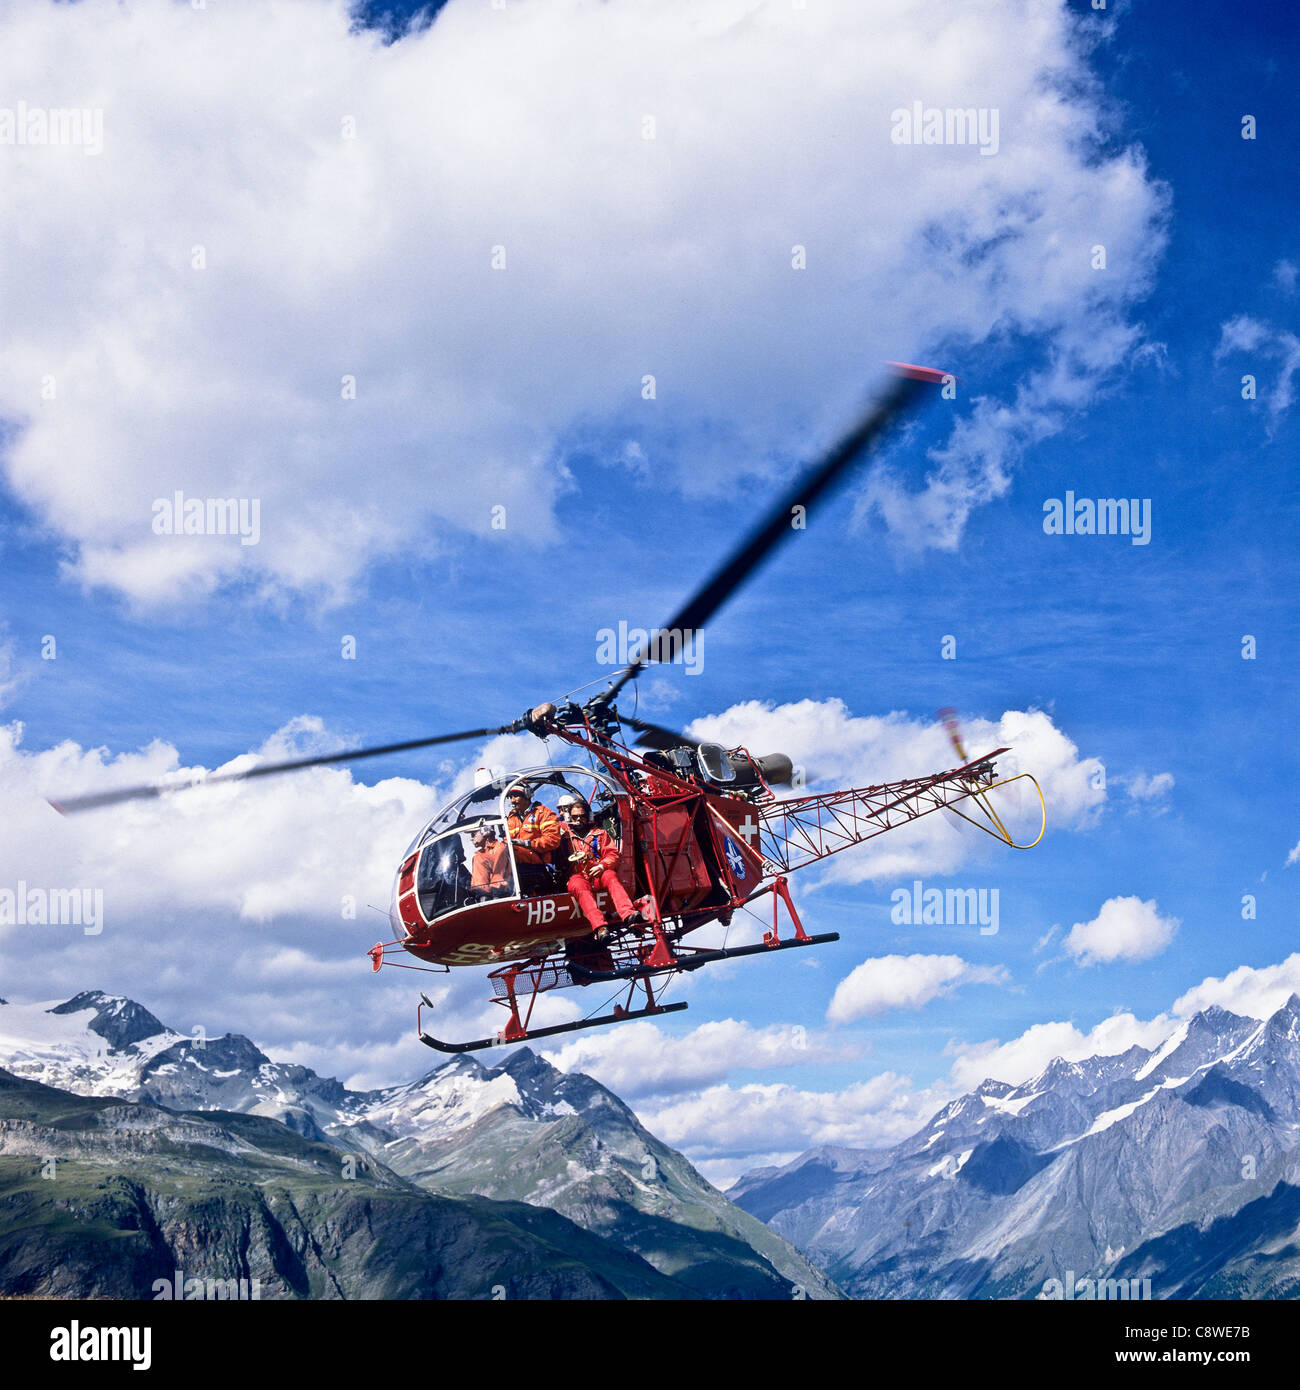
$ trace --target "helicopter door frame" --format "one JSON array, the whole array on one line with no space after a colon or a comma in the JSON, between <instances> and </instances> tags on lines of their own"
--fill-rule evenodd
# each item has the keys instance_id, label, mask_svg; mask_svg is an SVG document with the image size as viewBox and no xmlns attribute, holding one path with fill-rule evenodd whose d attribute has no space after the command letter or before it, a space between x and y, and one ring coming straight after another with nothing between
<instances>
[{"instance_id":1,"label":"helicopter door frame","mask_svg":"<svg viewBox=\"0 0 1300 1390\"><path fill-rule=\"evenodd\" d=\"M513 892L505 896L466 901L430 917L426 914L419 887L420 875L425 856L433 846L454 836L461 837L470 836L479 825L499 826L505 841L509 841L508 828L504 821L490 815L484 815L472 821L466 821L449 827L425 840L404 863L410 865L412 884L405 892L400 892L401 870L399 876L398 901L411 895L421 923L427 928L431 928L458 915L489 903L506 903L518 901L527 896L520 891L520 882L513 855L509 850ZM472 850L467 852L462 844L463 865L467 873L472 873ZM403 917L403 925L409 930L410 926Z\"/></svg>"},{"instance_id":2,"label":"helicopter door frame","mask_svg":"<svg viewBox=\"0 0 1300 1390\"><path fill-rule=\"evenodd\" d=\"M505 784L498 801L498 813L507 831L506 838L519 901L531 897L572 896L563 882L541 893L530 894L523 892L523 882L516 859L513 838L509 835L507 799L510 791L519 784L540 786L545 783L560 786L576 795L582 794L569 780L569 774L597 783L610 793L618 810L620 869L628 862L628 845L629 833L634 837L635 828L632 819L623 814L625 805L631 801L631 794L610 772L577 765L560 765L522 770ZM635 883L635 866L631 865L631 876ZM624 874L620 873L620 879L627 888ZM568 824L556 813L563 826Z\"/></svg>"}]
</instances>

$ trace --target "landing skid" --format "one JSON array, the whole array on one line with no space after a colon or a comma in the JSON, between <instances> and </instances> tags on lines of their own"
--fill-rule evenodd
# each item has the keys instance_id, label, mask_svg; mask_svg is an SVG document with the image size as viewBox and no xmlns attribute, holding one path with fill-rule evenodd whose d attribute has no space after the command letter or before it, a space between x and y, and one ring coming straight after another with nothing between
<instances>
[{"instance_id":1,"label":"landing skid","mask_svg":"<svg viewBox=\"0 0 1300 1390\"><path fill-rule=\"evenodd\" d=\"M689 1006L685 1001L628 1011L620 1009L613 1013L581 1021L532 1029L517 1037L507 1038L503 1035L461 1043L449 1043L435 1038L421 1029L417 1035L425 1045L445 1053L462 1053L503 1046L630 1020L685 1010Z\"/></svg>"},{"instance_id":2,"label":"landing skid","mask_svg":"<svg viewBox=\"0 0 1300 1390\"><path fill-rule=\"evenodd\" d=\"M622 967L610 972L592 971L572 962L567 969L573 978L584 983L600 983L642 979L653 975L691 971L722 960L814 945L831 943L840 940L838 932L822 934L726 949L706 950L682 954L669 964L661 965L644 964Z\"/></svg>"},{"instance_id":3,"label":"landing skid","mask_svg":"<svg viewBox=\"0 0 1300 1390\"><path fill-rule=\"evenodd\" d=\"M680 947L680 937L688 929L680 920L667 931L652 898L647 900L654 945L630 944L617 928L606 942L591 937L575 951L568 949L507 964L489 973L495 992L494 1002L509 1011L507 1025L497 1036L460 1043L447 1043L424 1032L417 1009L417 1034L425 1045L447 1053L465 1053L685 1010L687 1003L661 1004L656 998L653 977L689 972L719 961L839 941L839 933L807 935L792 904L784 876L780 876L746 900L773 892L773 924L760 943L721 949ZM532 1012L539 996L555 988L610 983L628 987L623 1005L615 1005L612 1013L568 1023L531 1029ZM778 914L783 902L794 925L795 937L780 940ZM645 999L642 1008L631 1007L639 993ZM580 963L582 955L596 963L597 968ZM434 1006L423 994L420 1008ZM645 933L635 928L637 938Z\"/></svg>"}]
</instances>

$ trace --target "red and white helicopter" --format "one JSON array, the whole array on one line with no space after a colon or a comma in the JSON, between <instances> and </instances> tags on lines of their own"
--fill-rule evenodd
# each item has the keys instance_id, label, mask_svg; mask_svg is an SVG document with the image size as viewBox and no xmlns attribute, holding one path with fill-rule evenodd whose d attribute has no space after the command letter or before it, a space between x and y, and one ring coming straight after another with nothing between
<instances>
[{"instance_id":1,"label":"red and white helicopter","mask_svg":"<svg viewBox=\"0 0 1300 1390\"><path fill-rule=\"evenodd\" d=\"M813 946L838 940L838 933L807 934L787 889L789 873L936 811L951 811L1014 848L1030 848L1041 839L1047 821L1040 788L1028 772L998 779L994 761L1006 747L968 760L950 710L943 713L961 765L946 771L887 784L778 799L772 788L790 784L796 774L788 756L702 742L618 711L614 700L647 665L703 626L790 532L795 507L809 513L919 390L946 380L940 371L892 363L893 381L883 397L822 461L808 471L662 630L657 654L642 649L606 688L584 702L543 703L503 726L272 764L206 778L203 784L271 775L524 730L572 746L574 761L481 778L478 785L443 808L413 841L397 869L390 915L395 937L369 949L374 971L406 953L436 971L487 965L495 1001L507 1011L505 1026L495 1037L448 1043L424 1030L421 1014L431 1003L423 994L416 1027L423 1043L445 1052L465 1052L683 1010L686 1002L662 1003L658 995L673 977L726 959ZM542 805L578 797L621 850L616 874L644 922L612 926L599 940L566 885L568 846L545 863L521 863L508 830L508 797L517 786ZM620 1001L608 1013L550 1026L531 1027L535 1004L550 989L612 984ZM760 944L695 947L684 939L709 923L730 924L734 913L770 896L773 915ZM1042 814L1035 838L1019 845L989 798L989 793L1025 779L1033 785ZM474 833L487 826L506 849L504 880L489 894L475 888L471 871ZM64 814L175 790L174 783L124 789L51 803ZM781 936L783 906L793 933Z\"/></svg>"}]
</instances>

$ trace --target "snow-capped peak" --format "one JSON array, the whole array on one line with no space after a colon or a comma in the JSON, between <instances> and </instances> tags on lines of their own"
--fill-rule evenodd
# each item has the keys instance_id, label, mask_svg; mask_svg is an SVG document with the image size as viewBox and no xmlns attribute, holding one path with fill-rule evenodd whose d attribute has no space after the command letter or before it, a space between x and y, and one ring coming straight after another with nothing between
<instances>
[{"instance_id":1,"label":"snow-capped peak","mask_svg":"<svg viewBox=\"0 0 1300 1390\"><path fill-rule=\"evenodd\" d=\"M1134 1080L1144 1080L1187 1039L1190 1024L1190 1020L1180 1025L1150 1057L1146 1063L1135 1074Z\"/></svg>"}]
</instances>

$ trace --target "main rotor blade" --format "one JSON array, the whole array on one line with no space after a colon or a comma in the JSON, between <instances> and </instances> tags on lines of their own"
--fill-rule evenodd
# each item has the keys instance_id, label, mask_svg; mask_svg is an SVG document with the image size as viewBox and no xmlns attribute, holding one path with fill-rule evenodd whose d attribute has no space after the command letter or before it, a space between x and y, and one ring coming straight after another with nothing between
<instances>
[{"instance_id":1,"label":"main rotor blade","mask_svg":"<svg viewBox=\"0 0 1300 1390\"><path fill-rule=\"evenodd\" d=\"M894 417L906 407L924 383L937 384L943 380L943 373L906 364L890 363L897 377L885 394L823 460L803 475L751 534L696 593L692 595L660 631L675 632L698 631L792 533L791 518L794 506L802 505L807 512L837 482L860 453L874 443ZM603 704L612 702L623 686L650 663L638 655L615 679L610 689L600 697Z\"/></svg>"},{"instance_id":2,"label":"main rotor blade","mask_svg":"<svg viewBox=\"0 0 1300 1390\"><path fill-rule=\"evenodd\" d=\"M689 745L692 741L686 736L664 727L635 717L619 714L620 722L638 731L642 735L636 740L637 746L660 750Z\"/></svg>"},{"instance_id":3,"label":"main rotor blade","mask_svg":"<svg viewBox=\"0 0 1300 1390\"><path fill-rule=\"evenodd\" d=\"M49 804L63 815L141 799L154 798L171 791L244 780L313 767L356 761L382 755L408 751L469 739L487 737L514 731L514 725L444 735L332 754L258 765L245 771L221 773L196 778L191 781L150 784L83 796L60 801L49 800Z\"/></svg>"}]
</instances>

